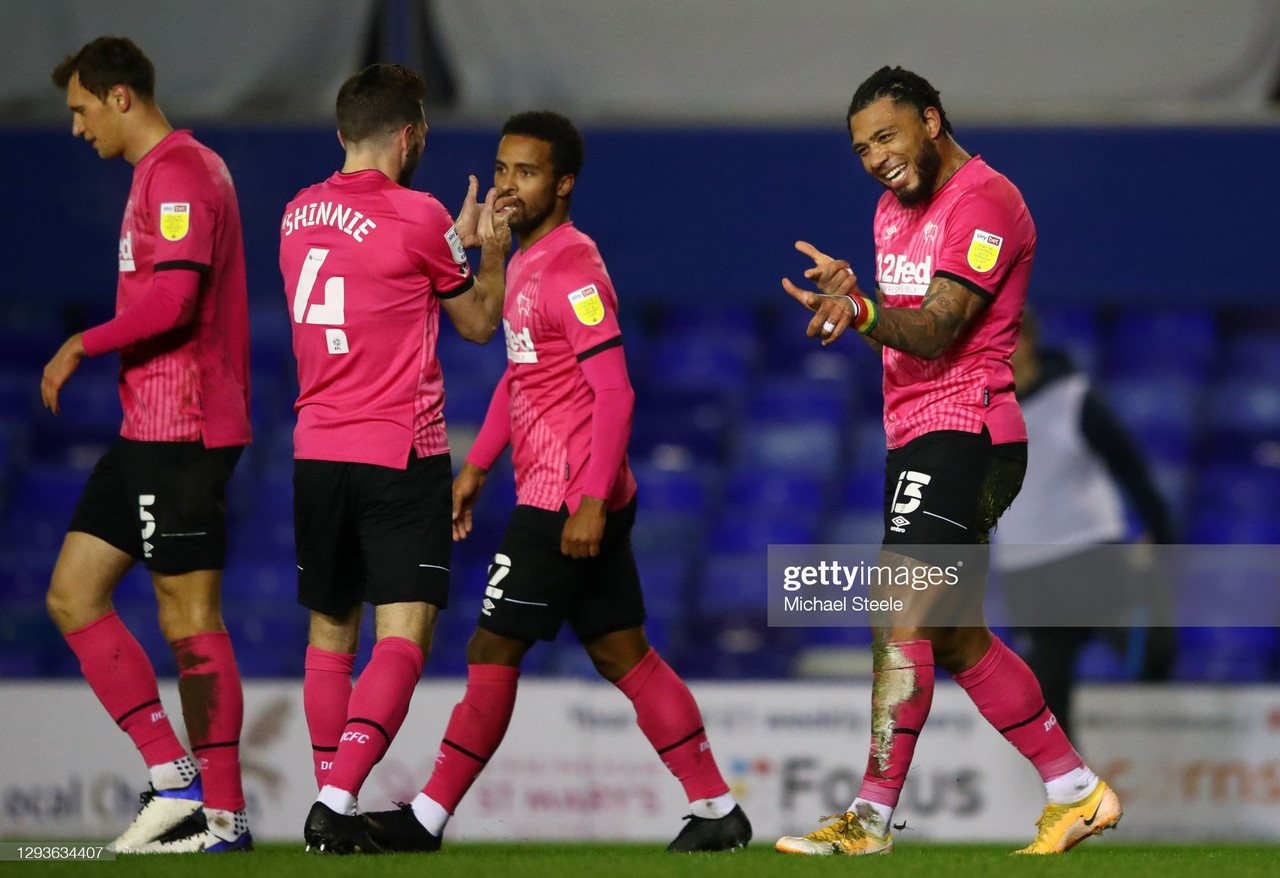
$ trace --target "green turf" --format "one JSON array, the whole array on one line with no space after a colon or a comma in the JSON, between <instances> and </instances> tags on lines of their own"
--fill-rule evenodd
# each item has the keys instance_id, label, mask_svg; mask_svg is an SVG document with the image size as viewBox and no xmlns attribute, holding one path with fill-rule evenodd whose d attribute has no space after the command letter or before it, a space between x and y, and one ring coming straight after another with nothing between
<instances>
[{"instance_id":1,"label":"green turf","mask_svg":"<svg viewBox=\"0 0 1280 878\"><path fill-rule=\"evenodd\" d=\"M645 878L663 876L766 878L816 875L882 875L894 878L991 878L996 875L1182 878L1254 876L1271 878L1280 872L1280 846L1244 845L1085 845L1062 857L1011 857L1007 846L973 845L903 844L891 856L863 858L855 863L844 857L815 858L777 854L765 843L733 854L670 855L658 845L527 844L455 844L436 854L347 857L308 855L292 845L262 845L253 854L204 857L198 855L122 857L107 863L4 863L3 872L15 875L79 875L146 876L150 878L223 878L322 878L356 875L366 878L569 878L588 875L609 878Z\"/></svg>"}]
</instances>

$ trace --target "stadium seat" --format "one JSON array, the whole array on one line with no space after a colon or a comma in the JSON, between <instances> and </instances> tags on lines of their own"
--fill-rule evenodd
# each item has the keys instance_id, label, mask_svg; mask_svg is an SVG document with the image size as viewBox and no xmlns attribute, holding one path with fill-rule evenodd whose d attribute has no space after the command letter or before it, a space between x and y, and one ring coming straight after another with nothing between
<instances>
[{"instance_id":1,"label":"stadium seat","mask_svg":"<svg viewBox=\"0 0 1280 878\"><path fill-rule=\"evenodd\" d=\"M734 462L736 467L762 473L804 474L824 481L838 478L842 472L847 456L842 444L842 433L839 427L826 420L779 420L771 419L745 420L736 436Z\"/></svg>"},{"instance_id":2,"label":"stadium seat","mask_svg":"<svg viewBox=\"0 0 1280 878\"><path fill-rule=\"evenodd\" d=\"M63 539L88 475L88 471L44 464L32 466L16 480L12 489L3 540L3 548L37 550L50 550L55 554Z\"/></svg>"},{"instance_id":3,"label":"stadium seat","mask_svg":"<svg viewBox=\"0 0 1280 878\"><path fill-rule=\"evenodd\" d=\"M1223 379L1246 378L1275 385L1280 382L1280 333L1270 332L1247 332L1227 340L1216 371Z\"/></svg>"},{"instance_id":4,"label":"stadium seat","mask_svg":"<svg viewBox=\"0 0 1280 878\"><path fill-rule=\"evenodd\" d=\"M754 337L683 332L662 337L654 344L649 360L645 385L651 392L662 395L681 392L694 392L726 402L737 401L745 387L756 358Z\"/></svg>"},{"instance_id":5,"label":"stadium seat","mask_svg":"<svg viewBox=\"0 0 1280 878\"><path fill-rule=\"evenodd\" d=\"M673 456L684 461L703 464L719 463L728 452L728 439L734 423L736 408L718 390L699 387L659 390L652 388L638 390L629 451L631 458L639 462L660 459L665 452L677 452Z\"/></svg>"},{"instance_id":6,"label":"stadium seat","mask_svg":"<svg viewBox=\"0 0 1280 878\"><path fill-rule=\"evenodd\" d=\"M1184 309L1163 311L1143 310L1120 314L1115 320L1107 347L1106 374L1110 381L1125 378L1177 376L1199 381L1206 375L1216 347L1216 331L1215 316L1211 310Z\"/></svg>"},{"instance_id":7,"label":"stadium seat","mask_svg":"<svg viewBox=\"0 0 1280 878\"><path fill-rule=\"evenodd\" d=\"M1039 345L1045 349L1064 350L1078 369L1089 375L1097 375L1100 347L1098 322L1095 312L1091 309L1064 307L1043 306L1037 308L1036 314L1039 326Z\"/></svg>"}]
</instances>

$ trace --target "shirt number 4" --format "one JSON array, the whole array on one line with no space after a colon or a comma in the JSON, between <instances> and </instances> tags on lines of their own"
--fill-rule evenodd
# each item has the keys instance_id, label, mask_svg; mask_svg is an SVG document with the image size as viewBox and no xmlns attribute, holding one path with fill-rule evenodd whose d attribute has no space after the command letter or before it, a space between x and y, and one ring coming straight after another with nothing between
<instances>
[{"instance_id":1,"label":"shirt number 4","mask_svg":"<svg viewBox=\"0 0 1280 878\"><path fill-rule=\"evenodd\" d=\"M342 326L345 321L345 278L337 276L329 277L324 284L324 301L309 305L311 294L319 276L322 267L330 251L322 248L310 248L303 263L294 295L292 312L295 323L305 323L335 327ZM345 354L349 352L348 340L343 329L329 327L326 331L326 348L330 354Z\"/></svg>"}]
</instances>

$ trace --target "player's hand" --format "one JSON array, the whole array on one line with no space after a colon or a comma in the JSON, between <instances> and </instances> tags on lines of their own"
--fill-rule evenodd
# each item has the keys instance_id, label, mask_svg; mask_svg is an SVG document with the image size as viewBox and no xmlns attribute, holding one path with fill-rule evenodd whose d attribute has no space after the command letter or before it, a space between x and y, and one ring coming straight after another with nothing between
<instances>
[{"instance_id":1,"label":"player's hand","mask_svg":"<svg viewBox=\"0 0 1280 878\"><path fill-rule=\"evenodd\" d=\"M476 230L481 210L481 204L477 201L478 185L477 177L470 175L467 192L463 204L456 217L454 226L459 236L462 246L469 249L478 247L482 244Z\"/></svg>"},{"instance_id":2,"label":"player's hand","mask_svg":"<svg viewBox=\"0 0 1280 878\"><path fill-rule=\"evenodd\" d=\"M561 553L574 558L584 558L598 556L601 541L604 533L606 521L605 500L584 495L577 510L566 521L562 534Z\"/></svg>"},{"instance_id":3,"label":"player's hand","mask_svg":"<svg viewBox=\"0 0 1280 878\"><path fill-rule=\"evenodd\" d=\"M494 246L500 247L504 255L511 249L511 231L509 225L510 216L518 200L515 196L505 196L498 198L497 188L491 188L487 194L484 203L480 206L476 226L476 233L480 246L487 248Z\"/></svg>"},{"instance_id":4,"label":"player's hand","mask_svg":"<svg viewBox=\"0 0 1280 878\"><path fill-rule=\"evenodd\" d=\"M790 279L782 279L782 286L787 293L813 311L814 315L806 331L807 336L821 338L823 345L830 344L840 337L853 321L854 306L847 296L862 295L857 283L857 279L847 261L834 259L804 241L796 241L795 248L811 258L815 264L804 272L805 277L816 285L822 292L817 293L797 287Z\"/></svg>"},{"instance_id":5,"label":"player's hand","mask_svg":"<svg viewBox=\"0 0 1280 878\"><path fill-rule=\"evenodd\" d=\"M77 333L66 341L44 368L41 383L41 393L44 406L49 409L56 415L60 414L58 399L59 391L78 367L85 354L81 334Z\"/></svg>"},{"instance_id":6,"label":"player's hand","mask_svg":"<svg viewBox=\"0 0 1280 878\"><path fill-rule=\"evenodd\" d=\"M475 465L468 462L463 465L462 470L452 484L452 522L453 540L458 541L465 539L472 529L472 510L481 492L487 477L487 472Z\"/></svg>"}]
</instances>

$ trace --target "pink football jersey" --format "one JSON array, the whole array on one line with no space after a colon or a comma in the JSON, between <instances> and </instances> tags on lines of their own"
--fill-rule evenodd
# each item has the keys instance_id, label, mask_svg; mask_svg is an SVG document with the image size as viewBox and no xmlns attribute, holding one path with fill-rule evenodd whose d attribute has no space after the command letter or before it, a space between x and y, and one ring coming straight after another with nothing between
<instances>
[{"instance_id":1,"label":"pink football jersey","mask_svg":"<svg viewBox=\"0 0 1280 878\"><path fill-rule=\"evenodd\" d=\"M131 324L126 316L83 333L86 352L92 355L119 348L121 360L120 392L124 418L120 435L138 441L201 441L209 448L249 444L251 440L249 413L249 322L240 215L232 179L222 160L185 130L171 132L136 164L121 230L116 315L146 303L158 273L176 269L197 271L200 278L194 313L189 322L148 338L127 338Z\"/></svg>"},{"instance_id":2,"label":"pink football jersey","mask_svg":"<svg viewBox=\"0 0 1280 878\"><path fill-rule=\"evenodd\" d=\"M430 195L402 187L375 169L349 174L339 173L299 193L286 209L281 227L280 264L291 318L300 392L296 403L295 456L299 458L367 463L405 469L411 447L422 457L448 452L443 409L443 376L436 354L441 299L464 293L475 282L449 212Z\"/></svg>"},{"instance_id":3,"label":"pink football jersey","mask_svg":"<svg viewBox=\"0 0 1280 878\"><path fill-rule=\"evenodd\" d=\"M594 396L579 363L596 353L621 344L616 293L594 241L567 222L553 230L526 252L517 253L509 263L503 322L508 354L507 389L510 399L511 439L518 503L556 511L563 503L575 511L583 492L591 449ZM610 511L626 505L635 493L635 482L625 455L606 499Z\"/></svg>"},{"instance_id":4,"label":"pink football jersey","mask_svg":"<svg viewBox=\"0 0 1280 878\"><path fill-rule=\"evenodd\" d=\"M976 156L969 160L924 204L904 208L889 191L881 195L874 221L877 284L888 306L918 308L934 276L950 277L987 300L988 304L940 358L930 361L884 346L884 422L889 448L897 448L927 432L950 430L978 433L986 426L995 444L1027 440L1025 428L1015 396L1010 357L1016 345L1036 243L1035 225L1017 188Z\"/></svg>"}]
</instances>

